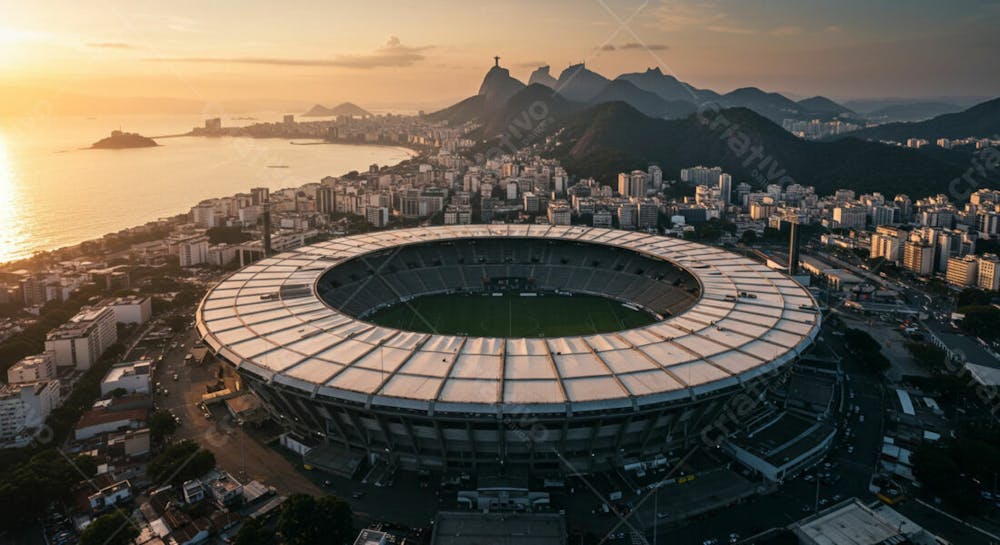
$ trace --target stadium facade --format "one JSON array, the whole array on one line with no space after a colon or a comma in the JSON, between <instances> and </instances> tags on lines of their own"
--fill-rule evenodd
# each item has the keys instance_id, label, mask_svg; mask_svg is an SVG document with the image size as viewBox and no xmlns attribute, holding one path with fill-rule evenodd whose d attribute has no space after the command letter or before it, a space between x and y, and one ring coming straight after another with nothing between
<instances>
[{"instance_id":1,"label":"stadium facade","mask_svg":"<svg viewBox=\"0 0 1000 545\"><path fill-rule=\"evenodd\" d=\"M276 419L310 441L340 446L410 468L474 470L504 465L539 472L585 472L620 464L625 459L650 459L697 443L704 429L721 416L737 392L760 392L815 339L821 316L809 292L785 275L731 252L679 239L629 231L569 226L527 225L472 225L393 230L336 239L266 258L235 273L206 293L196 316L200 334L218 357L237 368L246 385L262 398ZM613 332L549 338L471 337L455 334L399 330L370 324L363 317L377 309L430 293L487 293L514 289L553 298L579 292L610 298L658 317L651 325Z\"/></svg>"}]
</instances>

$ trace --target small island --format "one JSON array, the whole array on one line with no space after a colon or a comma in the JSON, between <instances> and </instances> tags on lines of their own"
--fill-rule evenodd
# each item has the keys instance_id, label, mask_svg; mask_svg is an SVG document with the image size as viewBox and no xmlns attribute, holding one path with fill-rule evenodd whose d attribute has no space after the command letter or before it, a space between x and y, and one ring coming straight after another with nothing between
<instances>
[{"instance_id":1,"label":"small island","mask_svg":"<svg viewBox=\"0 0 1000 545\"><path fill-rule=\"evenodd\" d=\"M154 140L136 133L130 133L116 130L111 132L110 136L100 140L92 145L90 149L120 149L150 147L159 146Z\"/></svg>"}]
</instances>

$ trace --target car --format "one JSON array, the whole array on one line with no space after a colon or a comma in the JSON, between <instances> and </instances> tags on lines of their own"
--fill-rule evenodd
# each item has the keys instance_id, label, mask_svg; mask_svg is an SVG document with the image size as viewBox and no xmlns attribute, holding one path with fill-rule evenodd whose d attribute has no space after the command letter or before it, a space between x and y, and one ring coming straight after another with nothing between
<instances>
[{"instance_id":1,"label":"car","mask_svg":"<svg viewBox=\"0 0 1000 545\"><path fill-rule=\"evenodd\" d=\"M811 474L807 474L806 476L805 474L804 480L807 482L812 482L815 478L815 476Z\"/></svg>"},{"instance_id":2,"label":"car","mask_svg":"<svg viewBox=\"0 0 1000 545\"><path fill-rule=\"evenodd\" d=\"M853 445L849 445L847 448L847 450L848 454L852 454L854 452L854 448Z\"/></svg>"},{"instance_id":3,"label":"car","mask_svg":"<svg viewBox=\"0 0 1000 545\"><path fill-rule=\"evenodd\" d=\"M364 492L360 491L354 491L356 492L352 493L352 498L355 499L360 499L364 496Z\"/></svg>"},{"instance_id":4,"label":"car","mask_svg":"<svg viewBox=\"0 0 1000 545\"><path fill-rule=\"evenodd\" d=\"M328 480L324 480L323 485L326 487L332 487L332 481Z\"/></svg>"},{"instance_id":5,"label":"car","mask_svg":"<svg viewBox=\"0 0 1000 545\"><path fill-rule=\"evenodd\" d=\"M657 516L658 519L662 519L668 517L670 513L666 512L658 512L656 516Z\"/></svg>"},{"instance_id":6,"label":"car","mask_svg":"<svg viewBox=\"0 0 1000 545\"><path fill-rule=\"evenodd\" d=\"M179 375L176 373L175 372L172 376L172 377L174 381L178 381L179 379Z\"/></svg>"},{"instance_id":7,"label":"car","mask_svg":"<svg viewBox=\"0 0 1000 545\"><path fill-rule=\"evenodd\" d=\"M729 542L730 544L734 544L738 542L740 538L739 534L734 532L729 534Z\"/></svg>"}]
</instances>

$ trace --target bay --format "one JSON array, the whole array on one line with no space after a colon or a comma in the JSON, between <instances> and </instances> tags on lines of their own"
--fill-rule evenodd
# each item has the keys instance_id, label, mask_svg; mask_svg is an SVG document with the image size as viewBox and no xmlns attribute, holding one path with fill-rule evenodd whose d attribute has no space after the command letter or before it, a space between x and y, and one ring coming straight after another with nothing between
<instances>
[{"instance_id":1,"label":"bay","mask_svg":"<svg viewBox=\"0 0 1000 545\"><path fill-rule=\"evenodd\" d=\"M370 164L391 165L412 157L413 151L399 147L329 144L293 145L286 139L219 138L191 137L157 138L158 147L114 150L84 149L116 128L153 137L183 133L203 121L197 118L42 118L0 119L0 263L25 258L40 250L49 250L74 244L146 222L184 212L203 199L229 195L262 186L274 190L315 182L326 176L337 176L352 170L366 171ZM250 123L252 119L223 119L226 126ZM265 121L280 120L280 114L250 116Z\"/></svg>"}]
</instances>

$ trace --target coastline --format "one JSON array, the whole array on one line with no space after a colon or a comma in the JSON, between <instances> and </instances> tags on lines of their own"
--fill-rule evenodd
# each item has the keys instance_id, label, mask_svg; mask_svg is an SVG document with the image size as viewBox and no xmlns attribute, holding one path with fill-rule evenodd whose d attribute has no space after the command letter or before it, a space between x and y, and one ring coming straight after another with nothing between
<instances>
[{"instance_id":1,"label":"coastline","mask_svg":"<svg viewBox=\"0 0 1000 545\"><path fill-rule=\"evenodd\" d=\"M14 270L23 269L29 269L37 265L34 261L54 258L65 259L71 257L60 254L83 254L83 246L90 244L98 244L106 237L114 235L119 232L141 228L160 221L177 222L184 216L188 215L189 211L184 211L176 214L168 215L150 219L144 223L121 227L115 231L108 232L96 238L91 238L72 244L50 248L38 248L27 250L33 253L29 256L6 261L0 261L0 273L8 273ZM383 165L387 168L397 168L404 162L421 156L422 151L409 146L378 143L350 142L333 141L322 139L315 139L319 141L314 144L298 144L305 145L330 144L363 146L404 150L408 158L390 165ZM279 137L225 136L220 137L231 138L274 139ZM337 177L346 175L349 171L336 174L329 174ZM227 195L217 195L210 198L220 198ZM185 134L180 136L205 136L199 135ZM80 148L80 150L88 150L96 148ZM291 189L290 187L276 189L278 190ZM198 203L191 203L191 207Z\"/></svg>"}]
</instances>

